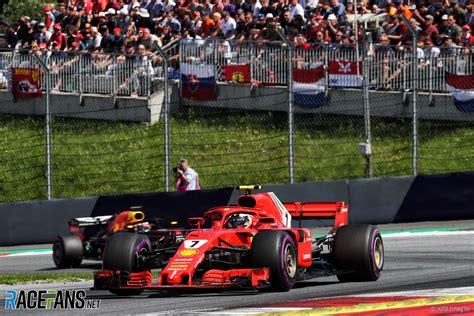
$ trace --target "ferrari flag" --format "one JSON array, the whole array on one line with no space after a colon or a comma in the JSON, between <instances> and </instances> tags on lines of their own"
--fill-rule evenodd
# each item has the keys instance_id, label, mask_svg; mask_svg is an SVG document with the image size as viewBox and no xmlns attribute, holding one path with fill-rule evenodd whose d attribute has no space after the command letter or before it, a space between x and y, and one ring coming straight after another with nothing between
<instances>
[{"instance_id":1,"label":"ferrari flag","mask_svg":"<svg viewBox=\"0 0 474 316\"><path fill-rule=\"evenodd\" d=\"M181 83L181 92L183 97L198 101L202 101L215 100L217 95L216 89L215 66L211 65L193 65L186 63L180 63Z\"/></svg>"},{"instance_id":2,"label":"ferrari flag","mask_svg":"<svg viewBox=\"0 0 474 316\"><path fill-rule=\"evenodd\" d=\"M230 81L240 83L250 83L251 79L250 68L250 64L243 64L241 65L226 65L222 66L222 77L224 81Z\"/></svg>"},{"instance_id":3,"label":"ferrari flag","mask_svg":"<svg viewBox=\"0 0 474 316\"><path fill-rule=\"evenodd\" d=\"M458 75L450 73L446 73L446 82L448 90L452 94L455 107L461 112L467 112L474 113L474 74L468 75Z\"/></svg>"},{"instance_id":4,"label":"ferrari flag","mask_svg":"<svg viewBox=\"0 0 474 316\"><path fill-rule=\"evenodd\" d=\"M317 108L323 106L325 103L325 79L324 66L319 66L318 68L310 69L293 69L293 92L294 104L297 106L307 108Z\"/></svg>"},{"instance_id":5,"label":"ferrari flag","mask_svg":"<svg viewBox=\"0 0 474 316\"><path fill-rule=\"evenodd\" d=\"M329 61L329 81L331 86L338 87L362 87L362 68L359 63L359 69L357 69L357 62L352 61L348 62L336 61Z\"/></svg>"},{"instance_id":6,"label":"ferrari flag","mask_svg":"<svg viewBox=\"0 0 474 316\"><path fill-rule=\"evenodd\" d=\"M14 96L18 99L41 97L42 93L41 88L39 83L40 75L40 69L20 68L12 68L11 71L12 80L11 89Z\"/></svg>"}]
</instances>

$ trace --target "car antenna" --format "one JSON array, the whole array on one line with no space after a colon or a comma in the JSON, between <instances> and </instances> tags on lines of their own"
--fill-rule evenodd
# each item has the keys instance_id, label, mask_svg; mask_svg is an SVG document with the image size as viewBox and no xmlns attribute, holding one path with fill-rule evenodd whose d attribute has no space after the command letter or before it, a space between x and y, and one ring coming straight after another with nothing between
<instances>
[{"instance_id":1,"label":"car antenna","mask_svg":"<svg viewBox=\"0 0 474 316\"><path fill-rule=\"evenodd\" d=\"M256 185L241 185L236 188L236 189L241 190L245 190L245 195L250 195L252 192L252 190L261 190L262 188L262 186Z\"/></svg>"}]
</instances>

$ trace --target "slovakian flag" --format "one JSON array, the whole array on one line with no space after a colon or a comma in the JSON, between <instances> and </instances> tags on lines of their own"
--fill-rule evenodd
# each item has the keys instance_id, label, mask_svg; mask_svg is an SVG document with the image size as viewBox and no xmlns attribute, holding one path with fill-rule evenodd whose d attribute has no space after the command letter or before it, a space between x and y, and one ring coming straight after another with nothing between
<instances>
[{"instance_id":1,"label":"slovakian flag","mask_svg":"<svg viewBox=\"0 0 474 316\"><path fill-rule=\"evenodd\" d=\"M456 108L462 112L474 112L474 74L468 75L458 75L446 72L446 82L448 90L452 94Z\"/></svg>"},{"instance_id":2,"label":"slovakian flag","mask_svg":"<svg viewBox=\"0 0 474 316\"><path fill-rule=\"evenodd\" d=\"M181 92L183 97L198 101L202 101L215 100L217 96L216 86L215 67L214 65L193 65L186 63L180 63L181 85Z\"/></svg>"},{"instance_id":3,"label":"slovakian flag","mask_svg":"<svg viewBox=\"0 0 474 316\"><path fill-rule=\"evenodd\" d=\"M226 81L230 81L240 83L250 83L251 81L251 75L250 64L243 64L241 65L226 65L222 66L222 80Z\"/></svg>"},{"instance_id":4,"label":"slovakian flag","mask_svg":"<svg viewBox=\"0 0 474 316\"><path fill-rule=\"evenodd\" d=\"M320 66L313 69L293 69L293 97L294 105L305 108L317 108L323 106L325 103L325 79L324 66Z\"/></svg>"},{"instance_id":5,"label":"slovakian flag","mask_svg":"<svg viewBox=\"0 0 474 316\"><path fill-rule=\"evenodd\" d=\"M363 80L362 77L362 68L359 62L359 76L358 73L358 68L357 70L358 63L355 61L329 61L329 81L331 86L340 87L362 87Z\"/></svg>"},{"instance_id":6,"label":"slovakian flag","mask_svg":"<svg viewBox=\"0 0 474 316\"><path fill-rule=\"evenodd\" d=\"M39 69L23 68L11 68L11 89L13 94L15 98L19 99L24 98L32 98L41 97L42 93L39 81L41 73Z\"/></svg>"}]
</instances>

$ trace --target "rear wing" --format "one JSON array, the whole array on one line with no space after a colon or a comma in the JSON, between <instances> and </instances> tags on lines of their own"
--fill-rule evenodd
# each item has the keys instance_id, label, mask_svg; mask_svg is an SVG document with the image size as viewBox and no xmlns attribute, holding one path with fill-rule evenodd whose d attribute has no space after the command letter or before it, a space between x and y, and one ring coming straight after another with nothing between
<instances>
[{"instance_id":1,"label":"rear wing","mask_svg":"<svg viewBox=\"0 0 474 316\"><path fill-rule=\"evenodd\" d=\"M283 204L288 211L291 215L293 219L299 219L301 227L301 220L306 219L334 219L334 227L336 228L340 226L348 224L348 204L347 206L343 200L338 202L283 202Z\"/></svg>"},{"instance_id":2,"label":"rear wing","mask_svg":"<svg viewBox=\"0 0 474 316\"><path fill-rule=\"evenodd\" d=\"M113 217L113 215L105 215L107 216L88 217L84 217L74 218L69 221L69 225L72 226L84 227L91 226L101 225L105 225L109 219Z\"/></svg>"}]
</instances>

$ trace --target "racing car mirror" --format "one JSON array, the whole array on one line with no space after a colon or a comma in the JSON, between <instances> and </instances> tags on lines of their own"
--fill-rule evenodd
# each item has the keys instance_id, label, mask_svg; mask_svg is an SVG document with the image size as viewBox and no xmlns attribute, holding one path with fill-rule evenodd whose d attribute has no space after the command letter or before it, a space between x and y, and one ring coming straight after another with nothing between
<instances>
[{"instance_id":1,"label":"racing car mirror","mask_svg":"<svg viewBox=\"0 0 474 316\"><path fill-rule=\"evenodd\" d=\"M197 226L198 229L200 229L201 225L203 225L205 223L205 219L201 217L193 217L188 219L188 224L192 226Z\"/></svg>"}]
</instances>

